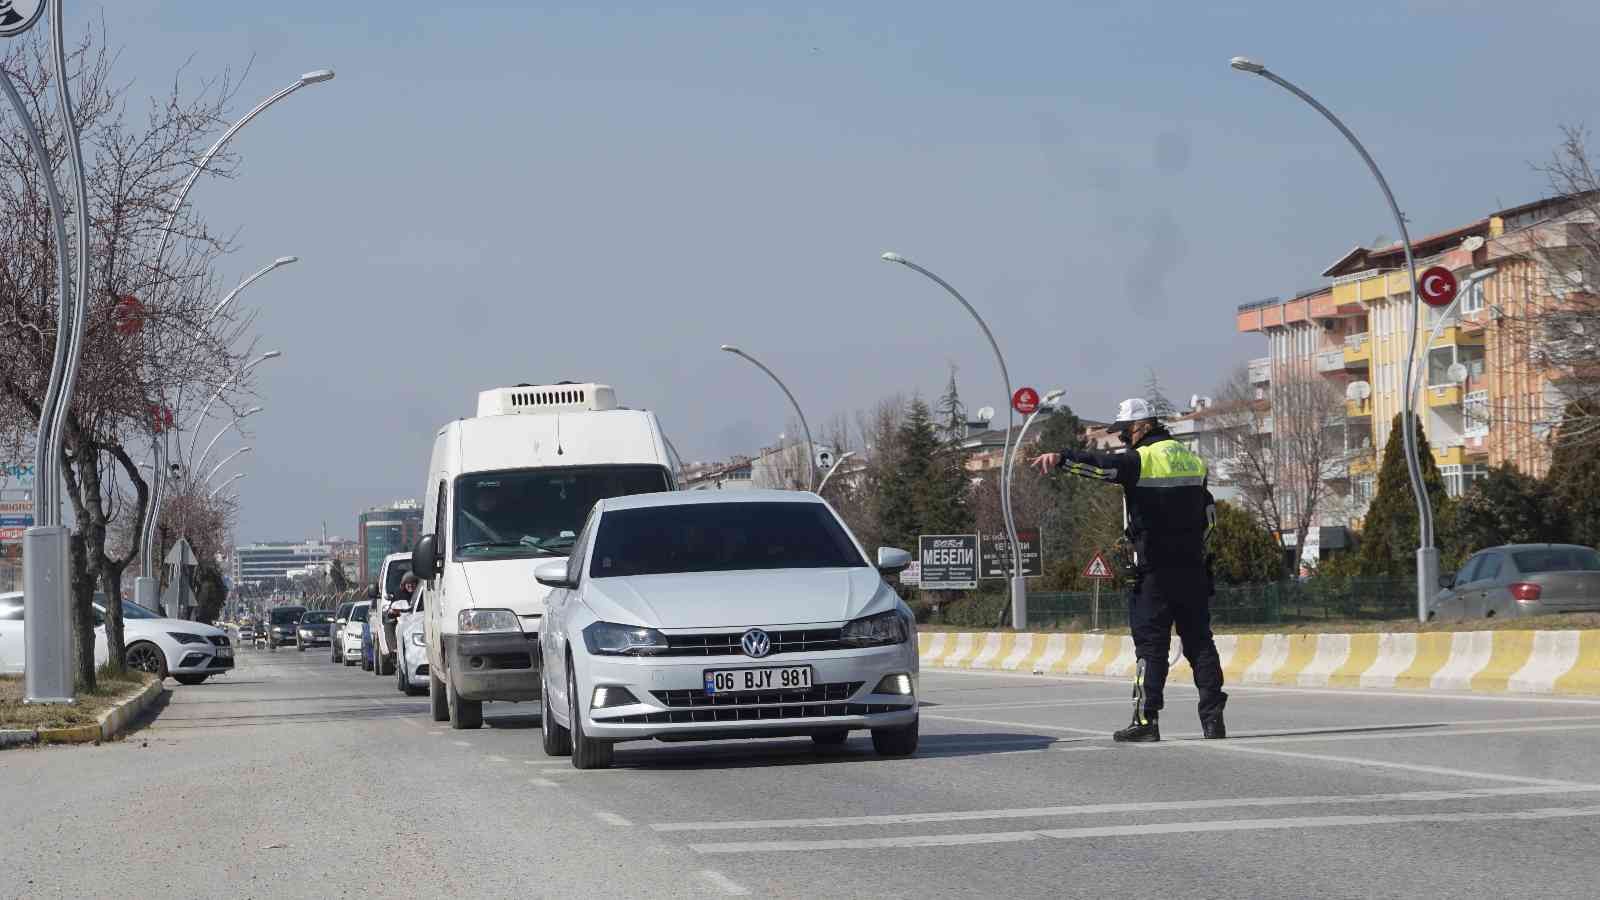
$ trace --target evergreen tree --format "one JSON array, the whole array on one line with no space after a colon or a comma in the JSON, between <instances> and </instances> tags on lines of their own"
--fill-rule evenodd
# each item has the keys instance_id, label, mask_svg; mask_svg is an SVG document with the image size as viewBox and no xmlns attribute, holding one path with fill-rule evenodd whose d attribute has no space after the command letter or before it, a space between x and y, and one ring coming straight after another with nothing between
<instances>
[{"instance_id":1,"label":"evergreen tree","mask_svg":"<svg viewBox=\"0 0 1600 900\"><path fill-rule=\"evenodd\" d=\"M941 430L943 439L948 442L955 442L964 439L967 433L967 411L960 397L956 380L957 365L951 363L947 387L939 402L938 410L943 424Z\"/></svg>"},{"instance_id":2,"label":"evergreen tree","mask_svg":"<svg viewBox=\"0 0 1600 900\"><path fill-rule=\"evenodd\" d=\"M1213 574L1218 585L1260 584L1277 580L1283 573L1283 552L1274 536L1247 512L1226 502L1218 502L1216 527L1210 538L1209 549L1213 558Z\"/></svg>"},{"instance_id":3,"label":"evergreen tree","mask_svg":"<svg viewBox=\"0 0 1600 900\"><path fill-rule=\"evenodd\" d=\"M886 544L915 549L920 534L969 533L972 520L967 505L968 478L960 452L941 440L933 422L931 411L925 402L917 398L911 402L897 435L894 461L882 477L878 507L880 532Z\"/></svg>"},{"instance_id":4,"label":"evergreen tree","mask_svg":"<svg viewBox=\"0 0 1600 900\"><path fill-rule=\"evenodd\" d=\"M1572 404L1566 409L1563 420L1557 431L1551 467L1545 483L1554 509L1563 514L1565 519L1565 540L1590 546L1600 545L1600 447L1585 433L1594 421L1594 413L1578 404Z\"/></svg>"},{"instance_id":5,"label":"evergreen tree","mask_svg":"<svg viewBox=\"0 0 1600 900\"><path fill-rule=\"evenodd\" d=\"M1159 377L1153 368L1147 368L1148 375L1144 388L1144 398L1150 405L1156 417L1164 421L1176 415L1178 411L1174 404L1164 393Z\"/></svg>"},{"instance_id":6,"label":"evergreen tree","mask_svg":"<svg viewBox=\"0 0 1600 900\"><path fill-rule=\"evenodd\" d=\"M1416 505L1411 489L1404 451L1403 414L1397 414L1392 422L1379 473L1376 492L1361 529L1360 572L1367 576L1397 577L1414 573L1419 530ZM1434 511L1437 533L1447 538L1453 514L1450 501L1423 431L1419 426L1416 430L1417 448L1424 485ZM1445 546L1454 546L1452 541L1439 541Z\"/></svg>"},{"instance_id":7,"label":"evergreen tree","mask_svg":"<svg viewBox=\"0 0 1600 900\"><path fill-rule=\"evenodd\" d=\"M1511 543L1564 542L1568 540L1566 518L1567 507L1552 498L1554 483L1535 479L1506 464L1491 469L1487 477L1474 483L1456 505L1455 529L1456 555L1463 558L1483 548Z\"/></svg>"},{"instance_id":8,"label":"evergreen tree","mask_svg":"<svg viewBox=\"0 0 1600 900\"><path fill-rule=\"evenodd\" d=\"M339 592L347 590L351 586L344 570L342 560L334 559L331 564L329 571L329 579L332 590Z\"/></svg>"}]
</instances>

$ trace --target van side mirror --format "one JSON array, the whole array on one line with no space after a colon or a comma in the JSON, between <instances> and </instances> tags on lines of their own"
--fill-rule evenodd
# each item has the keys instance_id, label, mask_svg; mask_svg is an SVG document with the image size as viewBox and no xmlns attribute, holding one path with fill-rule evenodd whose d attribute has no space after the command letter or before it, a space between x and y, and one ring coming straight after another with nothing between
<instances>
[{"instance_id":1,"label":"van side mirror","mask_svg":"<svg viewBox=\"0 0 1600 900\"><path fill-rule=\"evenodd\" d=\"M911 555L908 551L902 549L889 547L880 547L877 551L877 569L884 574L897 574L908 568L912 560Z\"/></svg>"},{"instance_id":2,"label":"van side mirror","mask_svg":"<svg viewBox=\"0 0 1600 900\"><path fill-rule=\"evenodd\" d=\"M567 573L567 560L544 563L535 568L534 574L535 580L541 585L552 588L558 588L571 589L577 587L576 582L569 579Z\"/></svg>"},{"instance_id":3,"label":"van side mirror","mask_svg":"<svg viewBox=\"0 0 1600 900\"><path fill-rule=\"evenodd\" d=\"M431 580L440 572L442 561L439 557L436 544L436 534L427 534L419 538L412 551L412 571L417 573L420 579Z\"/></svg>"},{"instance_id":4,"label":"van side mirror","mask_svg":"<svg viewBox=\"0 0 1600 900\"><path fill-rule=\"evenodd\" d=\"M375 600L379 599L379 588L377 584L369 585L366 595L368 600Z\"/></svg>"}]
</instances>

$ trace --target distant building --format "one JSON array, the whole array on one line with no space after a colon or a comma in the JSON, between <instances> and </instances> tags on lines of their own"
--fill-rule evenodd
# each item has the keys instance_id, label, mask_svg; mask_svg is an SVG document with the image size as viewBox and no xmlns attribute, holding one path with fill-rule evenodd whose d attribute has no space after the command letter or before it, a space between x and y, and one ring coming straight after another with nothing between
<instances>
[{"instance_id":1,"label":"distant building","mask_svg":"<svg viewBox=\"0 0 1600 900\"><path fill-rule=\"evenodd\" d=\"M375 582L383 560L388 554L409 552L421 534L422 510L416 499L397 500L388 506L371 508L358 516L358 539L362 564L358 571L350 573L364 586Z\"/></svg>"},{"instance_id":2,"label":"distant building","mask_svg":"<svg viewBox=\"0 0 1600 900\"><path fill-rule=\"evenodd\" d=\"M288 579L291 571L318 565L326 566L331 560L329 544L318 541L301 542L263 542L236 548L233 560L233 578L235 583L259 587L275 585Z\"/></svg>"}]
</instances>

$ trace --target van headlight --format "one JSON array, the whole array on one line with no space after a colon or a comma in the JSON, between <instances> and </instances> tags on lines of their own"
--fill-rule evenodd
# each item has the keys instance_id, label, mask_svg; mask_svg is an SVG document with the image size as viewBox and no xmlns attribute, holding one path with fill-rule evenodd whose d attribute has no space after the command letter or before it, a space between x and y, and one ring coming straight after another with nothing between
<instances>
[{"instance_id":1,"label":"van headlight","mask_svg":"<svg viewBox=\"0 0 1600 900\"><path fill-rule=\"evenodd\" d=\"M904 643L909 639L909 628L904 617L897 611L891 611L854 620L847 623L842 631L842 639L844 643L857 647L882 646Z\"/></svg>"},{"instance_id":2,"label":"van headlight","mask_svg":"<svg viewBox=\"0 0 1600 900\"><path fill-rule=\"evenodd\" d=\"M583 630L585 644L591 653L599 655L654 655L665 651L668 647L666 636L654 629L603 622L594 622Z\"/></svg>"},{"instance_id":3,"label":"van headlight","mask_svg":"<svg viewBox=\"0 0 1600 900\"><path fill-rule=\"evenodd\" d=\"M413 646L420 647L425 646L425 635L421 632L413 632L410 636L410 641Z\"/></svg>"},{"instance_id":4,"label":"van headlight","mask_svg":"<svg viewBox=\"0 0 1600 900\"><path fill-rule=\"evenodd\" d=\"M499 633L504 632L521 632L521 626L517 616L513 611L506 609L487 609L470 608L461 610L458 614L458 631L463 634Z\"/></svg>"}]
</instances>

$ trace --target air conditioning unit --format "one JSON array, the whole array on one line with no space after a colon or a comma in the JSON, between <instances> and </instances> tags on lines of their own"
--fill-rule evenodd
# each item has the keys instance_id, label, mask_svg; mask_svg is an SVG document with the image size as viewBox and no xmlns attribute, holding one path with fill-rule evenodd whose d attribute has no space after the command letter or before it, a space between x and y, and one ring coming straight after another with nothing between
<instances>
[{"instance_id":1,"label":"air conditioning unit","mask_svg":"<svg viewBox=\"0 0 1600 900\"><path fill-rule=\"evenodd\" d=\"M618 408L615 391L609 384L561 382L549 385L522 385L492 389L478 394L477 416L546 414L613 410Z\"/></svg>"}]
</instances>

